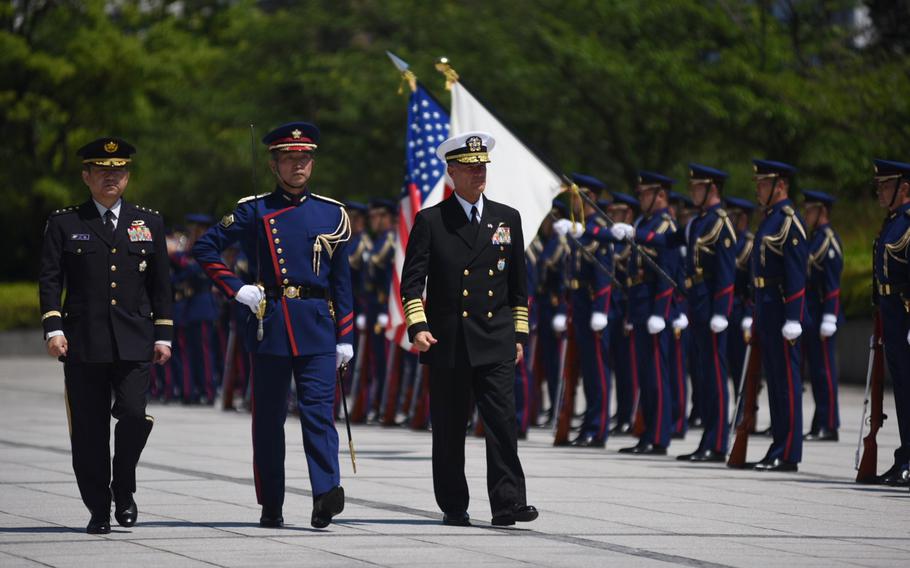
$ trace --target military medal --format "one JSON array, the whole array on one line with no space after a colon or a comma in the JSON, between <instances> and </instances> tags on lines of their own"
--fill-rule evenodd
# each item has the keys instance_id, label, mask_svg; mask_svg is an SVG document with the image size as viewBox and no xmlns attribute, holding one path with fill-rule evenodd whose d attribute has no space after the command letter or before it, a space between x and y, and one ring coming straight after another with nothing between
<instances>
[{"instance_id":1,"label":"military medal","mask_svg":"<svg viewBox=\"0 0 910 568\"><path fill-rule=\"evenodd\" d=\"M140 272L144 272L146 270L147 266L147 262L145 260L141 260L138 266Z\"/></svg>"},{"instance_id":2,"label":"military medal","mask_svg":"<svg viewBox=\"0 0 910 568\"><path fill-rule=\"evenodd\" d=\"M500 272L504 270L506 265L506 261L504 258L500 258L497 263L497 268Z\"/></svg>"}]
</instances>

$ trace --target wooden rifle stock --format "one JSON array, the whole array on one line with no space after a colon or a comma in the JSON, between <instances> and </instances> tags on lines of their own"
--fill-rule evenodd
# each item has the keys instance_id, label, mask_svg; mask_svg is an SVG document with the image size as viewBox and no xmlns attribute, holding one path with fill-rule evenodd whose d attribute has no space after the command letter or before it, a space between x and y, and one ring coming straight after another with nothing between
<instances>
[{"instance_id":1,"label":"wooden rifle stock","mask_svg":"<svg viewBox=\"0 0 910 568\"><path fill-rule=\"evenodd\" d=\"M757 339L754 335L751 339L751 346L746 363L746 369L741 399L734 412L739 413L739 407L742 407L742 417L736 425L735 438L726 465L731 468L745 468L749 434L755 431L761 368L761 349Z\"/></svg>"},{"instance_id":2,"label":"wooden rifle stock","mask_svg":"<svg viewBox=\"0 0 910 568\"><path fill-rule=\"evenodd\" d=\"M575 401L575 393L577 389L578 373L578 367L577 346L573 326L570 321L565 332L565 347L561 352L564 361L561 367L561 384L558 411L556 422L554 440L554 446L569 445L569 434L574 413Z\"/></svg>"},{"instance_id":3,"label":"wooden rifle stock","mask_svg":"<svg viewBox=\"0 0 910 568\"><path fill-rule=\"evenodd\" d=\"M862 440L862 458L857 468L856 483L875 483L877 478L877 434L887 416L883 412L884 356L882 342L882 325L879 311L876 310L873 322L873 335L870 343L871 355L871 367L868 374L867 399L864 403L863 422L860 435L867 421L869 425L869 432ZM870 405L868 420L866 418L866 403Z\"/></svg>"}]
</instances>

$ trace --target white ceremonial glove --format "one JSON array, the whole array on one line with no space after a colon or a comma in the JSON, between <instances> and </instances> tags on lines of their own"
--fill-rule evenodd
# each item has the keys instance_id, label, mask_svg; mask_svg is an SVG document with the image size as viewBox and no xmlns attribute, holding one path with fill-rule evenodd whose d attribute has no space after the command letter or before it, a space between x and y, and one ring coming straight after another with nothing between
<instances>
[{"instance_id":1,"label":"white ceremonial glove","mask_svg":"<svg viewBox=\"0 0 910 568\"><path fill-rule=\"evenodd\" d=\"M381 313L377 315L377 325L384 329L386 328L389 322L389 316L385 313Z\"/></svg>"},{"instance_id":2,"label":"white ceremonial glove","mask_svg":"<svg viewBox=\"0 0 910 568\"><path fill-rule=\"evenodd\" d=\"M593 331L598 332L603 330L608 324L608 315L602 312L593 312L590 319L590 326Z\"/></svg>"},{"instance_id":3,"label":"white ceremonial glove","mask_svg":"<svg viewBox=\"0 0 910 568\"><path fill-rule=\"evenodd\" d=\"M802 331L801 325L798 321L792 320L787 320L782 328L782 333L783 337L789 341L792 341L796 339L801 335Z\"/></svg>"},{"instance_id":4,"label":"white ceremonial glove","mask_svg":"<svg viewBox=\"0 0 910 568\"><path fill-rule=\"evenodd\" d=\"M753 318L749 316L744 316L741 321L741 330L744 332L750 332L753 325Z\"/></svg>"},{"instance_id":5,"label":"white ceremonial glove","mask_svg":"<svg viewBox=\"0 0 910 568\"><path fill-rule=\"evenodd\" d=\"M689 320L685 314L681 313L677 318L672 321L672 327L676 330L682 331L686 329L689 324Z\"/></svg>"},{"instance_id":6,"label":"white ceremonial glove","mask_svg":"<svg viewBox=\"0 0 910 568\"><path fill-rule=\"evenodd\" d=\"M634 229L631 225L624 223L615 223L610 227L611 234L618 240L625 240L632 237L634 234Z\"/></svg>"},{"instance_id":7,"label":"white ceremonial glove","mask_svg":"<svg viewBox=\"0 0 910 568\"><path fill-rule=\"evenodd\" d=\"M238 291L235 296L235 300L249 307L253 313L257 313L259 304L263 297L263 291L258 286L252 285L243 285Z\"/></svg>"},{"instance_id":8,"label":"white ceremonial glove","mask_svg":"<svg viewBox=\"0 0 910 568\"><path fill-rule=\"evenodd\" d=\"M352 344L346 343L336 344L336 368L340 368L344 364L348 363L353 357L354 353Z\"/></svg>"},{"instance_id":9,"label":"white ceremonial glove","mask_svg":"<svg viewBox=\"0 0 910 568\"><path fill-rule=\"evenodd\" d=\"M365 314L360 314L356 317L355 324L358 330L362 330L366 329L367 322Z\"/></svg>"},{"instance_id":10,"label":"white ceremonial glove","mask_svg":"<svg viewBox=\"0 0 910 568\"><path fill-rule=\"evenodd\" d=\"M664 319L658 316L651 315L647 321L647 325L648 333L652 335L658 334L666 328L666 323Z\"/></svg>"},{"instance_id":11,"label":"white ceremonial glove","mask_svg":"<svg viewBox=\"0 0 910 568\"><path fill-rule=\"evenodd\" d=\"M578 239L584 234L585 230L585 226L579 222L575 222L571 229L571 233L574 238Z\"/></svg>"},{"instance_id":12,"label":"white ceremonial glove","mask_svg":"<svg viewBox=\"0 0 910 568\"><path fill-rule=\"evenodd\" d=\"M560 333L564 332L567 328L567 319L566 315L562 314L556 314L552 320L552 328L555 332Z\"/></svg>"},{"instance_id":13,"label":"white ceremonial glove","mask_svg":"<svg viewBox=\"0 0 910 568\"><path fill-rule=\"evenodd\" d=\"M720 333L726 330L728 326L728 322L727 318L721 315L714 315L711 319L709 325L712 332L716 334Z\"/></svg>"},{"instance_id":14,"label":"white ceremonial glove","mask_svg":"<svg viewBox=\"0 0 910 568\"><path fill-rule=\"evenodd\" d=\"M832 314L824 314L822 318L822 322L820 326L820 334L822 338L828 338L834 335L837 330L837 317Z\"/></svg>"},{"instance_id":15,"label":"white ceremonial glove","mask_svg":"<svg viewBox=\"0 0 910 568\"><path fill-rule=\"evenodd\" d=\"M553 229L557 234L561 236L565 236L569 231L572 224L570 220L566 219L561 219L553 222Z\"/></svg>"}]
</instances>

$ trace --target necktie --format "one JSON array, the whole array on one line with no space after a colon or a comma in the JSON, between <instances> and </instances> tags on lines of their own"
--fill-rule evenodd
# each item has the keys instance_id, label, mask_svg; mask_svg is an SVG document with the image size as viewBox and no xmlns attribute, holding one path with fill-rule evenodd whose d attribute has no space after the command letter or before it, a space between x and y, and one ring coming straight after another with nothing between
<instances>
[{"instance_id":1,"label":"necktie","mask_svg":"<svg viewBox=\"0 0 910 568\"><path fill-rule=\"evenodd\" d=\"M109 233L111 237L113 237L115 228L114 223L115 218L114 214L111 210L107 210L104 214L104 220L105 226Z\"/></svg>"},{"instance_id":2,"label":"necktie","mask_svg":"<svg viewBox=\"0 0 910 568\"><path fill-rule=\"evenodd\" d=\"M471 221L472 225L479 225L479 216L478 211L476 206L472 206L471 211Z\"/></svg>"}]
</instances>

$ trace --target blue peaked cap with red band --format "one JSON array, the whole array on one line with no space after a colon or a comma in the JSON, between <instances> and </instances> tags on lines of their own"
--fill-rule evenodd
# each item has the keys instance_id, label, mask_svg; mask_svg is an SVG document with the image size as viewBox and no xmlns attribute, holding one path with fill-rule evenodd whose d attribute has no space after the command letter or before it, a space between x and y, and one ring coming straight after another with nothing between
<instances>
[{"instance_id":1,"label":"blue peaked cap with red band","mask_svg":"<svg viewBox=\"0 0 910 568\"><path fill-rule=\"evenodd\" d=\"M317 148L320 138L320 131L314 124L303 122L290 122L274 129L263 137L262 143L267 145L269 151L298 151L311 152Z\"/></svg>"}]
</instances>

